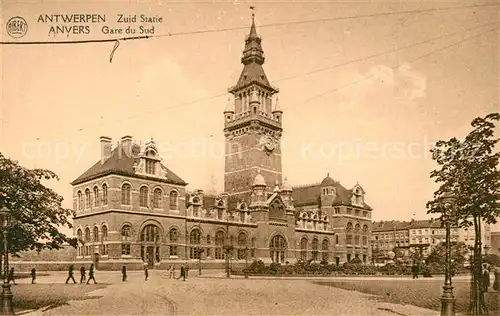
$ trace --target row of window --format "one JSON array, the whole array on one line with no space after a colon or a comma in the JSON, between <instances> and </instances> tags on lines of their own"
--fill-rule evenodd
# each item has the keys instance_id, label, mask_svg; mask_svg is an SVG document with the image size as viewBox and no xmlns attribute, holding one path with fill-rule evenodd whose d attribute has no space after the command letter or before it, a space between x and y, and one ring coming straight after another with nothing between
<instances>
[{"instance_id":1,"label":"row of window","mask_svg":"<svg viewBox=\"0 0 500 316\"><path fill-rule=\"evenodd\" d=\"M81 190L77 192L77 210L89 209L93 207L98 207L102 205L108 205L108 189L106 184L101 185L101 193L98 186L93 186L93 195L89 188L85 189L85 200Z\"/></svg>"},{"instance_id":2,"label":"row of window","mask_svg":"<svg viewBox=\"0 0 500 316\"><path fill-rule=\"evenodd\" d=\"M82 229L78 229L77 232L77 237L79 241L90 242L99 242L99 227L95 226L93 229L92 240L91 237L91 231L89 227L86 227L83 235ZM106 225L101 226L101 241L103 241L107 240L108 236L108 229Z\"/></svg>"}]
</instances>

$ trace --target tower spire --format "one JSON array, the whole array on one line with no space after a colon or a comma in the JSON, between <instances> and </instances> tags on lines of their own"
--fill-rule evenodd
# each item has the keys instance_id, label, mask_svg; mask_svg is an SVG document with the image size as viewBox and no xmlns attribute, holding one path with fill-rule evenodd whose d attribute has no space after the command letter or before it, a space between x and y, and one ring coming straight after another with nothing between
<instances>
[{"instance_id":1,"label":"tower spire","mask_svg":"<svg viewBox=\"0 0 500 316\"><path fill-rule=\"evenodd\" d=\"M255 8L254 6L250 6L250 8L252 11L252 22L250 31L249 36L249 38L258 38L257 31L256 33L255 20Z\"/></svg>"}]
</instances>

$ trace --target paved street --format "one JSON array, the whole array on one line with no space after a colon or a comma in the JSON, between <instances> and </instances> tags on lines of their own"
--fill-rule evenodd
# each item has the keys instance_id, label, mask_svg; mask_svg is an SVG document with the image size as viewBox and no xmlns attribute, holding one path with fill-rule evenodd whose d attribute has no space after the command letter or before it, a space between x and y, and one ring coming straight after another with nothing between
<instances>
[{"instance_id":1,"label":"paved street","mask_svg":"<svg viewBox=\"0 0 500 316\"><path fill-rule=\"evenodd\" d=\"M328 314L349 315L437 315L437 312L408 305L401 305L382 302L367 294L314 284L311 280L277 280L233 278L229 280L220 277L221 273L216 273L211 277L197 278L193 270L188 281L170 280L163 271L151 271L149 280L145 282L142 272L130 272L128 282L122 283L120 272L98 272L96 276L99 283L109 283L107 287L88 292L87 296L98 297L93 299L69 301L69 304L46 310L42 309L25 315L193 315L324 315ZM64 282L64 273L55 273L49 276L39 278L39 283ZM95 286L91 285L69 284L68 287ZM19 282L29 282L26 279Z\"/></svg>"}]
</instances>

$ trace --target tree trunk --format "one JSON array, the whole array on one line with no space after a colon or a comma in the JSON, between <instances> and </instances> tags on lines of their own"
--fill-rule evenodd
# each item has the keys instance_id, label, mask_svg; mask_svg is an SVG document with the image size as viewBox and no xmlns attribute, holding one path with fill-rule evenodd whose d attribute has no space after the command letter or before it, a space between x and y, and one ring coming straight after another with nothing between
<instances>
[{"instance_id":1,"label":"tree trunk","mask_svg":"<svg viewBox=\"0 0 500 316\"><path fill-rule=\"evenodd\" d=\"M481 219L479 215L474 217L475 241L474 247L473 260L471 280L470 297L470 302L469 309L468 313L472 315L484 315L489 314L485 303L484 296L483 286L482 267L482 258L481 249L482 245L481 240Z\"/></svg>"}]
</instances>

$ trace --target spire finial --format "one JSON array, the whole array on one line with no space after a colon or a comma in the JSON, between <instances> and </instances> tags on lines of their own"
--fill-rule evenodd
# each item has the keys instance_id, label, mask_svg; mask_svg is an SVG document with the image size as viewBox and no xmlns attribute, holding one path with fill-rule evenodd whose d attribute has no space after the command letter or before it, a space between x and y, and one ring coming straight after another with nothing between
<instances>
[{"instance_id":1,"label":"spire finial","mask_svg":"<svg viewBox=\"0 0 500 316\"><path fill-rule=\"evenodd\" d=\"M249 36L250 38L254 38L258 37L256 30L255 23L255 14L254 10L255 8L254 6L250 6L250 8L252 11L252 23L250 32Z\"/></svg>"},{"instance_id":2,"label":"spire finial","mask_svg":"<svg viewBox=\"0 0 500 316\"><path fill-rule=\"evenodd\" d=\"M327 177L329 177L329 171L327 174Z\"/></svg>"}]
</instances>

